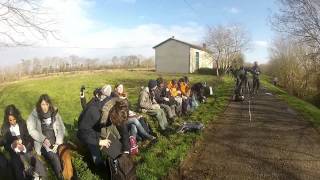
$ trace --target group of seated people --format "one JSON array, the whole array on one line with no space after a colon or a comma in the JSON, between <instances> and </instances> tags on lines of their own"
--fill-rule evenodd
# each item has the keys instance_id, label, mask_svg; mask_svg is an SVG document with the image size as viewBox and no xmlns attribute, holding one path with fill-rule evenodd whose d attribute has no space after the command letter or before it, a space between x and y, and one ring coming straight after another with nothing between
<instances>
[{"instance_id":1,"label":"group of seated people","mask_svg":"<svg viewBox=\"0 0 320 180\"><path fill-rule=\"evenodd\" d=\"M157 138L141 113L145 113L156 118L160 128L160 132L166 135L174 132L174 130L169 124L174 121L177 116L187 115L199 106L199 102L203 102L206 98L203 94L203 84L200 83L194 84L191 88L188 77L184 77L178 80L172 80L166 83L164 79L160 77L158 79L149 81L147 86L142 88L138 100L138 107L136 112L130 109L130 104L123 84L118 84L113 88L108 84L96 89L93 93L93 97L87 102L85 95L82 91L80 95L82 110L78 120L77 137L79 141L89 152L93 162L97 168L105 168L107 164L102 158L104 153L113 159L131 154L137 154L137 140L148 140L155 143ZM11 162L14 171L15 179L46 179L47 175L47 168L42 160L42 156L51 165L55 174L58 179L70 179L65 176L71 176L64 173L64 164L61 158L60 150L64 143L65 127L57 108L53 105L50 98L47 94L43 94L39 98L34 109L29 116L25 123L18 108L13 105L6 106L4 120L2 124L0 143L10 155Z\"/></svg>"}]
</instances>

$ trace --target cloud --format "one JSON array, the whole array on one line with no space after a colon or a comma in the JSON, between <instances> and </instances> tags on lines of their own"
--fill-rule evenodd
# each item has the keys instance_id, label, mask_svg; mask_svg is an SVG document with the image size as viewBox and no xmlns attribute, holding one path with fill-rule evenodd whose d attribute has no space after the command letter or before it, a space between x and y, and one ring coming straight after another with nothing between
<instances>
[{"instance_id":1,"label":"cloud","mask_svg":"<svg viewBox=\"0 0 320 180\"><path fill-rule=\"evenodd\" d=\"M14 48L9 50L3 49L0 50L0 56L8 57L7 62L18 62L22 58L42 57L51 56L67 56L73 54L92 58L97 57L110 57L116 55L140 54L147 56L154 55L153 46L163 41L172 36L191 43L196 43L202 38L205 28L196 23L189 23L185 25L164 25L153 23L147 23L129 27L120 27L111 25L105 22L100 22L93 19L88 14L94 5L95 1L79 0L43 0L43 6L47 7L49 11L44 18L54 19L56 23L54 28L58 30L60 39L49 38L45 41L40 41L37 39L28 39L34 42L35 47L31 48ZM43 47L41 48L34 48L36 47Z\"/></svg>"},{"instance_id":2,"label":"cloud","mask_svg":"<svg viewBox=\"0 0 320 180\"><path fill-rule=\"evenodd\" d=\"M230 7L232 8L225 8L225 12L226 11L233 14L238 14L240 11L241 10L235 7Z\"/></svg>"}]
</instances>

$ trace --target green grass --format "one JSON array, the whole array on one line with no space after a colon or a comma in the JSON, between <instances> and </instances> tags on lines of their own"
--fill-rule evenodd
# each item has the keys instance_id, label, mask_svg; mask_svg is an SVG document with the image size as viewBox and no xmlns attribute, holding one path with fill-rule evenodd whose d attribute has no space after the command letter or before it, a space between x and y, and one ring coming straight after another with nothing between
<instances>
[{"instance_id":1,"label":"green grass","mask_svg":"<svg viewBox=\"0 0 320 180\"><path fill-rule=\"evenodd\" d=\"M67 127L72 127L79 115L81 111L79 96L79 90L81 85L87 85L86 94L88 98L92 96L92 92L96 87L100 87L107 83L113 85L117 83L123 83L133 110L135 110L140 89L140 87L147 85L148 79L155 79L160 76L153 72L139 72L121 71L117 70L113 71L99 72L82 74L62 75L51 77L25 80L0 87L0 108L3 110L8 104L15 104L22 111L22 115L26 120L34 106L40 94L47 93L53 100L54 105L59 108L59 111ZM161 136L158 130L158 123L151 118L148 119L151 125L158 135L159 139L158 143L150 147L141 150L140 156L136 159L139 163L137 168L137 172L139 179L158 179L166 175L170 169L176 167L184 158L192 145L201 135L195 133L187 134L175 134L168 137ZM188 76L192 83L206 81L209 85L214 87L214 91L216 98L210 98L206 104L202 104L190 117L184 118L179 118L175 124L176 126L180 123L187 120L192 121L199 121L206 124L215 119L219 113L223 111L228 102L230 96L233 83L230 78L217 79L215 76L205 75L197 75L193 74ZM78 155L74 161L80 172L80 177L91 177L95 179L97 177L90 173L83 160L82 156ZM177 75L161 75L164 79L168 80L180 78L183 74ZM73 140L73 128L68 128L70 134L69 139ZM3 111L1 111L0 117L3 117Z\"/></svg>"},{"instance_id":2,"label":"green grass","mask_svg":"<svg viewBox=\"0 0 320 180\"><path fill-rule=\"evenodd\" d=\"M273 85L268 77L263 77L261 83L262 81L263 86L265 87L273 93L277 95L283 100L291 107L299 112L303 115L305 119L309 120L317 127L319 127L320 125L320 109L313 105L307 102L296 97L290 95L285 91L280 88Z\"/></svg>"}]
</instances>

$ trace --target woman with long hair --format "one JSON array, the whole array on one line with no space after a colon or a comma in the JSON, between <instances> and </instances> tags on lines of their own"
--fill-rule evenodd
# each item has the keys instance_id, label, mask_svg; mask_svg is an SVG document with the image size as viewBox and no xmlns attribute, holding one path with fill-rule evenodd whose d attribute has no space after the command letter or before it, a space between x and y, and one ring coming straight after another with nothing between
<instances>
[{"instance_id":1,"label":"woman with long hair","mask_svg":"<svg viewBox=\"0 0 320 180\"><path fill-rule=\"evenodd\" d=\"M40 155L43 155L45 159L49 162L53 168L54 172L58 179L63 179L62 168L57 150L59 145L63 144L63 141L65 132L65 128L61 117L58 112L58 109L54 107L50 98L47 94L42 94L36 104L35 108L30 115L27 121L27 127L31 136L33 139L36 152Z\"/></svg>"},{"instance_id":2,"label":"woman with long hair","mask_svg":"<svg viewBox=\"0 0 320 180\"><path fill-rule=\"evenodd\" d=\"M36 178L41 178L39 177L45 178L46 174L44 166L37 158L33 153L33 141L29 134L26 124L21 115L20 111L13 105L8 105L5 110L4 115L4 120L1 131L3 136L2 142L5 147L6 151L8 151L10 155L15 177L18 180L23 180L31 177Z\"/></svg>"}]
</instances>

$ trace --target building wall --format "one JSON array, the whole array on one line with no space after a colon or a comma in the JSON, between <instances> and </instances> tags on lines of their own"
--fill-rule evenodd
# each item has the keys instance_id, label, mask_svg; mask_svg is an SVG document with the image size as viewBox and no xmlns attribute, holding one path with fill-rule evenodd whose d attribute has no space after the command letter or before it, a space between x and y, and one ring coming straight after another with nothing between
<instances>
[{"instance_id":1,"label":"building wall","mask_svg":"<svg viewBox=\"0 0 320 180\"><path fill-rule=\"evenodd\" d=\"M189 73L189 59L190 55L189 46L186 45L173 40L170 40L155 48L155 56L156 70L157 72L166 73Z\"/></svg>"},{"instance_id":2,"label":"building wall","mask_svg":"<svg viewBox=\"0 0 320 180\"><path fill-rule=\"evenodd\" d=\"M196 71L197 70L196 65L196 52L199 52L199 68L213 68L213 64L209 54L205 51L199 50L201 49L190 48L190 70L188 70L192 73Z\"/></svg>"}]
</instances>

